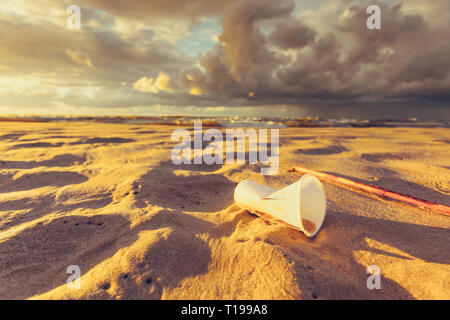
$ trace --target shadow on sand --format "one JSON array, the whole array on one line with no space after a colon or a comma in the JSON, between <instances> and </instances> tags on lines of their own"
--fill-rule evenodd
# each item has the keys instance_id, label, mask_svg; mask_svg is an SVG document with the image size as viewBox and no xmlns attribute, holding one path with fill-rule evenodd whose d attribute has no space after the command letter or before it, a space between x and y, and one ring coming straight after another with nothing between
<instances>
[{"instance_id":1,"label":"shadow on sand","mask_svg":"<svg viewBox=\"0 0 450 320\"><path fill-rule=\"evenodd\" d=\"M298 283L302 291L302 299L413 299L412 295L395 281L382 276L382 290L367 290L366 283L368 276L366 266L361 265L355 258L355 251L367 251L373 254L378 254L411 261L410 257L370 247L365 239L371 239L400 250L411 256L431 263L450 264L450 252L444 250L442 244L450 242L450 233L448 229L432 227L359 216L336 211L329 211L322 230L315 239L309 240L302 234L291 228L283 226L269 235L270 240L276 245L281 246L294 266Z\"/></svg>"}]
</instances>

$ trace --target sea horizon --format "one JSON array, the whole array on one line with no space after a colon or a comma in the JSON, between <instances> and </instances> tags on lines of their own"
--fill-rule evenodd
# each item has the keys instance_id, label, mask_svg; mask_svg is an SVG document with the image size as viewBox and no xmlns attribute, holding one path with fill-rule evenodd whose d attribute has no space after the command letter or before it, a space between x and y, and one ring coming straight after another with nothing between
<instances>
[{"instance_id":1,"label":"sea horizon","mask_svg":"<svg viewBox=\"0 0 450 320\"><path fill-rule=\"evenodd\" d=\"M35 122L91 122L160 125L191 126L196 121L202 121L204 126L211 127L215 126L220 127L257 127L278 128L301 127L411 127L433 127L450 128L450 120L438 120L434 121L420 120L414 117L408 117L403 119L393 118L349 118L345 117L339 118L309 117L271 117L249 116L206 116L174 115L162 115L158 116L150 115L55 115L30 114L0 114L0 121Z\"/></svg>"}]
</instances>

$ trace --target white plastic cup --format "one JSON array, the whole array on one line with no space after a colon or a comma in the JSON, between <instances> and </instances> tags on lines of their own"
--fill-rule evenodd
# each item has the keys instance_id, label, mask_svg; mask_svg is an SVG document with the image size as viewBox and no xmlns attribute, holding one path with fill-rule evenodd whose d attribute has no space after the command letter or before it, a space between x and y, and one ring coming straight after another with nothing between
<instances>
[{"instance_id":1,"label":"white plastic cup","mask_svg":"<svg viewBox=\"0 0 450 320\"><path fill-rule=\"evenodd\" d=\"M326 197L323 185L320 182L314 175L308 174L304 174L300 180L280 190L277 190L264 185L259 184L250 180L245 180L238 184L234 193L234 198L237 205L244 209L256 214L259 212L270 215L277 219L281 220L293 227L300 230L309 237L313 237L317 234L321 227L325 218L326 210Z\"/></svg>"}]
</instances>

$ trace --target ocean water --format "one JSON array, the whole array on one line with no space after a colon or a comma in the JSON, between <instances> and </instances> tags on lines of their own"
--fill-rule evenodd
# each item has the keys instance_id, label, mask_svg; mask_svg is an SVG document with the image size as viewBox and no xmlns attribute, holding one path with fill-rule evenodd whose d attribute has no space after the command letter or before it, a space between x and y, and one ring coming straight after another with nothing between
<instances>
[{"instance_id":1,"label":"ocean water","mask_svg":"<svg viewBox=\"0 0 450 320\"><path fill-rule=\"evenodd\" d=\"M396 119L346 119L348 118L336 119L332 118L328 119L314 117L294 118L242 117L243 116L223 117L201 117L179 116L72 116L39 116L33 115L13 116L10 115L6 116L0 116L0 121L37 122L88 122L111 123L123 123L149 125L149 124L158 125L192 126L195 121L202 121L203 127L247 127L270 128L305 127L428 127L426 128L439 127L450 128L450 121L419 121L415 118L402 120Z\"/></svg>"}]
</instances>

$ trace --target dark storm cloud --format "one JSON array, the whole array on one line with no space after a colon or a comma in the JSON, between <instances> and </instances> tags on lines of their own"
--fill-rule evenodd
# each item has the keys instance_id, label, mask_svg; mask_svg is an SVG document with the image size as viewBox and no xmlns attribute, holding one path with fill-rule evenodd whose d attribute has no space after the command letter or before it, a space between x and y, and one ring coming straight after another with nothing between
<instances>
[{"instance_id":1,"label":"dark storm cloud","mask_svg":"<svg viewBox=\"0 0 450 320\"><path fill-rule=\"evenodd\" d=\"M441 104L450 90L450 43L444 39L450 39L450 29L435 29L421 14L408 14L404 12L401 4L390 6L380 3L382 14L382 30L367 30L366 25L366 6L349 1L345 1L341 11L343 15L334 22L335 28L329 33L318 35L317 31L292 17L292 10L288 1L260 2L256 5L251 2L231 8L224 20L224 28L220 43L210 52L201 57L199 61L204 70L191 71L183 76L192 80L184 82L191 87L197 87L206 95L226 95L240 98L245 97L248 103L292 103L312 105L311 100L316 101L313 106L319 109L321 104L333 105L338 102L350 104L360 103L362 107L369 101L378 101L381 107L384 102L394 105L393 98L397 99L397 104L410 103L416 98L417 102L424 103L424 96L439 96ZM260 23L266 20L274 21L274 31L267 37L261 30ZM283 49L298 48L294 59L270 48L270 43Z\"/></svg>"},{"instance_id":2,"label":"dark storm cloud","mask_svg":"<svg viewBox=\"0 0 450 320\"><path fill-rule=\"evenodd\" d=\"M177 0L127 1L111 0L83 0L78 2L82 9L83 25L82 30L72 32L65 29L65 9L72 1L64 0L56 5L50 0L40 0L32 4L62 10L61 20L47 21L45 15L37 20L21 18L0 13L0 75L9 77L53 73L58 74L40 82L49 87L72 87L62 96L46 90L35 94L76 106L123 107L161 103L176 106L246 106L287 104L308 107L313 111L349 108L367 110L377 107L387 112L396 106L410 106L410 111L425 110L430 106L450 107L450 36L449 1L439 0L425 3L417 0L411 0L401 4L386 4L376 1L381 8L382 20L381 30L366 29L367 5L360 1L344 0L322 1L306 14L302 14L303 1L279 0L243 0L237 1ZM182 29L174 40L169 41L159 29L166 22L166 29L173 32L177 24L183 24L188 29L212 17L217 18L223 29L212 49L192 58L179 51L176 40L184 35ZM18 106L18 92L10 95Z\"/></svg>"},{"instance_id":3,"label":"dark storm cloud","mask_svg":"<svg viewBox=\"0 0 450 320\"><path fill-rule=\"evenodd\" d=\"M245 96L259 88L262 92L264 88L270 89L274 84L270 83L273 78L268 73L289 60L281 53L270 50L268 46L266 37L257 24L261 21L285 17L289 17L294 8L292 1L250 1L242 2L231 7L227 11L223 23L223 32L220 38L220 44L216 45L212 51L200 57L199 62L205 73L199 70L186 72L184 78L191 88L200 88L202 93L208 94L210 93L237 97Z\"/></svg>"},{"instance_id":4,"label":"dark storm cloud","mask_svg":"<svg viewBox=\"0 0 450 320\"><path fill-rule=\"evenodd\" d=\"M269 35L268 40L271 43L285 50L295 48L293 49L298 49L302 48L306 46L314 41L317 34L317 32L311 28L302 24L302 22L294 19L289 19L289 20L278 23L274 32Z\"/></svg>"}]
</instances>

